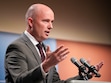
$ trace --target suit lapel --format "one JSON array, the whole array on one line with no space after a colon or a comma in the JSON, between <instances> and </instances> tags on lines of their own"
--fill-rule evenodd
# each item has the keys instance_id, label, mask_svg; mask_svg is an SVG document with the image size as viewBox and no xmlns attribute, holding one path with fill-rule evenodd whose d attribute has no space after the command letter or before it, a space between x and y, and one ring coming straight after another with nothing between
<instances>
[{"instance_id":1,"label":"suit lapel","mask_svg":"<svg viewBox=\"0 0 111 83\"><path fill-rule=\"evenodd\" d=\"M24 42L25 40L25 43L29 49L31 49L32 52L38 63L41 64L41 60L37 51L35 47L29 39L25 34L22 35Z\"/></svg>"}]
</instances>

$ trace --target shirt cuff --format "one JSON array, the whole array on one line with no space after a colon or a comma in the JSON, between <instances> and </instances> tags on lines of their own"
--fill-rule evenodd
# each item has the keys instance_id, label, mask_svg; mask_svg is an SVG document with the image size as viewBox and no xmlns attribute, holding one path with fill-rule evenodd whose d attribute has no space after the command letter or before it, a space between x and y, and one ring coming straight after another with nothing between
<instances>
[{"instance_id":1,"label":"shirt cuff","mask_svg":"<svg viewBox=\"0 0 111 83\"><path fill-rule=\"evenodd\" d=\"M42 73L42 74L45 79L48 73L45 72L42 66L42 62L40 65L40 66Z\"/></svg>"}]
</instances>

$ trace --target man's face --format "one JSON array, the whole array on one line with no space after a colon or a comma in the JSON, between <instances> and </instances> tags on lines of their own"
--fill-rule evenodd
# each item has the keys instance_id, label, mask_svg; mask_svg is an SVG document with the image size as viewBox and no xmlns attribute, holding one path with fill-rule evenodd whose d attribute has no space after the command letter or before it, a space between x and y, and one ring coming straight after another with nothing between
<instances>
[{"instance_id":1,"label":"man's face","mask_svg":"<svg viewBox=\"0 0 111 83\"><path fill-rule=\"evenodd\" d=\"M32 24L33 26L33 35L36 39L38 41L42 41L48 38L50 32L53 27L53 24L52 24L54 20L54 13L50 10L48 11L47 9L46 11L42 11L38 13L37 14L33 20Z\"/></svg>"}]
</instances>

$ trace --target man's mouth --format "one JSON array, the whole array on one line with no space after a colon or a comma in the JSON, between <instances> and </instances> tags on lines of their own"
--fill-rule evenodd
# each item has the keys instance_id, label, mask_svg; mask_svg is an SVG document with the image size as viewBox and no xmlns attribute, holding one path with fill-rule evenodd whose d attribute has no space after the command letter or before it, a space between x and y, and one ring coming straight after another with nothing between
<instances>
[{"instance_id":1,"label":"man's mouth","mask_svg":"<svg viewBox=\"0 0 111 83\"><path fill-rule=\"evenodd\" d=\"M46 35L48 36L50 32L51 31L45 31Z\"/></svg>"}]
</instances>

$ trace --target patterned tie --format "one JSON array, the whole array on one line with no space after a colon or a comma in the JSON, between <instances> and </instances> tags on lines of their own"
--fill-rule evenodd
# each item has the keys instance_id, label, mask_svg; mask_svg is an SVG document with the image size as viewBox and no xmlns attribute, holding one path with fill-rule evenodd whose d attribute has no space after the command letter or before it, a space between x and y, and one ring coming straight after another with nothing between
<instances>
[{"instance_id":1,"label":"patterned tie","mask_svg":"<svg viewBox=\"0 0 111 83\"><path fill-rule=\"evenodd\" d=\"M42 48L42 44L40 43L36 45L38 47L41 57L42 63L45 59L45 56Z\"/></svg>"}]
</instances>

